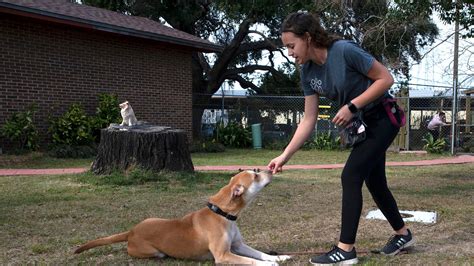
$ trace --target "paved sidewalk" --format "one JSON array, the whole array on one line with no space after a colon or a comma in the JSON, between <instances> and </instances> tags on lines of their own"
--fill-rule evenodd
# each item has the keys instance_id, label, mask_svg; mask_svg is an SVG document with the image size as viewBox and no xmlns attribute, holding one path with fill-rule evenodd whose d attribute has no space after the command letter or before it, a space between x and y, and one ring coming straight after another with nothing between
<instances>
[{"instance_id":1,"label":"paved sidewalk","mask_svg":"<svg viewBox=\"0 0 474 266\"><path fill-rule=\"evenodd\" d=\"M457 164L474 163L474 156L468 155L461 155L461 156L441 158L442 159L424 160L417 161L399 162L387 162L386 165L389 166L428 166L432 165L453 164ZM266 166L259 166L237 165L232 165L228 166L196 166L194 170L201 171L234 171L240 169L266 169ZM345 164L330 164L308 165L290 165L292 164L283 166L283 170L308 169L330 169L343 168Z\"/></svg>"},{"instance_id":2,"label":"paved sidewalk","mask_svg":"<svg viewBox=\"0 0 474 266\"><path fill-rule=\"evenodd\" d=\"M386 166L427 166L434 165L459 164L474 163L474 156L468 155L461 155L461 156L441 158L442 159L425 160L402 162L387 162ZM0 169L0 176L33 175L47 175L70 174L81 173L89 170L89 168L66 168L64 169ZM258 166L244 165L229 165L225 166L195 166L195 171L236 171L240 169L264 169L267 167L263 165ZM318 165L285 165L283 170L308 169L333 169L342 168L345 164L320 164Z\"/></svg>"}]
</instances>

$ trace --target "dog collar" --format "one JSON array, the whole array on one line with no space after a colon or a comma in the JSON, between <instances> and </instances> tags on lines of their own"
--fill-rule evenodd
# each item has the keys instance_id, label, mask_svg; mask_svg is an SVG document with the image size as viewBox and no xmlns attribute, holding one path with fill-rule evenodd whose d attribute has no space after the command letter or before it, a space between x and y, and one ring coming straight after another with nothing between
<instances>
[{"instance_id":1,"label":"dog collar","mask_svg":"<svg viewBox=\"0 0 474 266\"><path fill-rule=\"evenodd\" d=\"M209 202L208 201L207 206L208 208L215 213L220 215L224 217L229 220L234 221L237 219L237 216L231 215L223 211L217 206Z\"/></svg>"}]
</instances>

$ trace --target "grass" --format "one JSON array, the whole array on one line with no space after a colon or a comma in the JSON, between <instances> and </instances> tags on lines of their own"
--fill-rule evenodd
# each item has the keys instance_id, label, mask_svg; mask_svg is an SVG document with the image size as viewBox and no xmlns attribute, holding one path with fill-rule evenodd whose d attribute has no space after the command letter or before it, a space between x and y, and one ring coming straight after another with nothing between
<instances>
[{"instance_id":1,"label":"grass","mask_svg":"<svg viewBox=\"0 0 474 266\"><path fill-rule=\"evenodd\" d=\"M191 153L194 166L215 165L266 165L273 158L279 155L280 151L263 149L259 150L249 149L227 149L225 153ZM0 155L0 168L30 168L34 169L41 168L66 168L89 167L95 158L79 159L58 159L39 152L35 152L27 155L18 156L14 155ZM302 150L295 154L288 164L321 164L344 163L348 156L349 151L322 151L314 150L308 151ZM387 161L402 161L425 160L450 156L447 154L405 154L389 152L387 155Z\"/></svg>"},{"instance_id":2,"label":"grass","mask_svg":"<svg viewBox=\"0 0 474 266\"><path fill-rule=\"evenodd\" d=\"M52 157L45 153L39 152L34 152L24 155L9 155L5 154L0 156L0 168L12 168L16 169L25 168L37 169L46 168L70 168L89 167L92 162L95 158L77 159L65 159Z\"/></svg>"},{"instance_id":3,"label":"grass","mask_svg":"<svg viewBox=\"0 0 474 266\"><path fill-rule=\"evenodd\" d=\"M193 153L192 158L194 165L267 165L270 160L276 156L280 155L281 151L260 149L261 150L247 149L227 149L224 156L222 153ZM341 151L302 150L296 152L288 164L323 164L344 163L349 154L349 150ZM387 155L387 161L402 161L425 160L438 158L449 155L445 154L443 155L437 154L408 154L389 152Z\"/></svg>"},{"instance_id":4,"label":"grass","mask_svg":"<svg viewBox=\"0 0 474 266\"><path fill-rule=\"evenodd\" d=\"M75 264L123 264L146 265L157 264L154 260L132 258L127 255L124 243L96 248L78 255L72 253L75 247L91 239L127 230L147 217L176 218L205 206L206 200L228 181L233 173L213 172L201 172L192 174L166 173L156 174L136 169L125 176L117 173L107 176L96 176L90 173L54 176L28 176L0 177L0 264L39 264L52 265ZM473 225L474 163L453 166L401 167L387 167L389 183L401 210L437 211L439 218L437 224L408 223L418 242L411 253L388 258L378 255L359 255L360 263L366 265L394 264L441 265L469 265L474 263ZM262 251L309 251L329 248L338 238L340 215L340 169L332 170L288 170L277 176L272 184L264 189L254 202L236 221L247 244ZM376 206L364 187L364 205L357 240L357 249L362 250L380 249L392 232L386 221L367 220L362 217ZM222 164L264 164L277 153L266 151L245 152L238 150L230 150L224 154L192 154L195 164L217 164L220 157ZM344 162L344 155L330 152L307 153L303 152L294 158L294 163L310 162L315 163ZM299 255L282 265L307 265L309 255ZM161 264L170 265L195 265L195 262L166 259ZM390 153L387 160L402 160L402 156ZM430 155L412 158L427 159ZM209 260L203 265L213 265Z\"/></svg>"}]
</instances>

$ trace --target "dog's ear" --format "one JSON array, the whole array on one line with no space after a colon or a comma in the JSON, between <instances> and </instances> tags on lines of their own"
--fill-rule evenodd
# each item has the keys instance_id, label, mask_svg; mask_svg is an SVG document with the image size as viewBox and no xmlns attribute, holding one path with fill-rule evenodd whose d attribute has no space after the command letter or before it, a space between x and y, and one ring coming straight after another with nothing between
<instances>
[{"instance_id":1,"label":"dog's ear","mask_svg":"<svg viewBox=\"0 0 474 266\"><path fill-rule=\"evenodd\" d=\"M239 184L232 186L232 198L238 197L242 195L244 193L245 189L245 187L243 185Z\"/></svg>"}]
</instances>

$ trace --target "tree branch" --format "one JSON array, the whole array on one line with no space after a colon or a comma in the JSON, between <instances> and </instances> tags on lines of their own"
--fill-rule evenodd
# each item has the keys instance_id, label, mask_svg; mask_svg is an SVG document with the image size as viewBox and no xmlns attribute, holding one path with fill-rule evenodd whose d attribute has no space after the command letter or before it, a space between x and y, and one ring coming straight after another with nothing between
<instances>
[{"instance_id":1,"label":"tree branch","mask_svg":"<svg viewBox=\"0 0 474 266\"><path fill-rule=\"evenodd\" d=\"M240 86L243 88L247 89L249 88L257 92L257 93L261 91L259 87L254 84L254 83L247 80L237 74L233 74L231 75L227 75L227 79L239 82Z\"/></svg>"},{"instance_id":2,"label":"tree branch","mask_svg":"<svg viewBox=\"0 0 474 266\"><path fill-rule=\"evenodd\" d=\"M223 75L231 61L234 59L242 42L247 35L251 24L252 24L256 21L252 18L247 18L240 24L239 29L232 40L229 45L224 48L224 49L219 55L213 67L209 73L209 89L212 91L217 91L217 90L224 79L223 80Z\"/></svg>"},{"instance_id":3,"label":"tree branch","mask_svg":"<svg viewBox=\"0 0 474 266\"><path fill-rule=\"evenodd\" d=\"M243 53L254 51L266 50L273 51L278 51L283 45L281 41L282 40L276 39L272 40L268 39L267 40L263 40L254 42L248 42L242 43L238 50L238 54Z\"/></svg>"},{"instance_id":4,"label":"tree branch","mask_svg":"<svg viewBox=\"0 0 474 266\"><path fill-rule=\"evenodd\" d=\"M427 55L440 45L447 41L450 38L456 33L454 32L450 34L444 39L439 43L431 48L425 53L420 57L420 61Z\"/></svg>"},{"instance_id":5,"label":"tree branch","mask_svg":"<svg viewBox=\"0 0 474 266\"><path fill-rule=\"evenodd\" d=\"M258 70L267 71L271 72L273 75L283 77L285 76L280 72L274 68L270 66L260 65L251 65L240 68L236 68L227 70L224 76L227 80L228 76L228 75L245 74L252 73Z\"/></svg>"}]
</instances>

